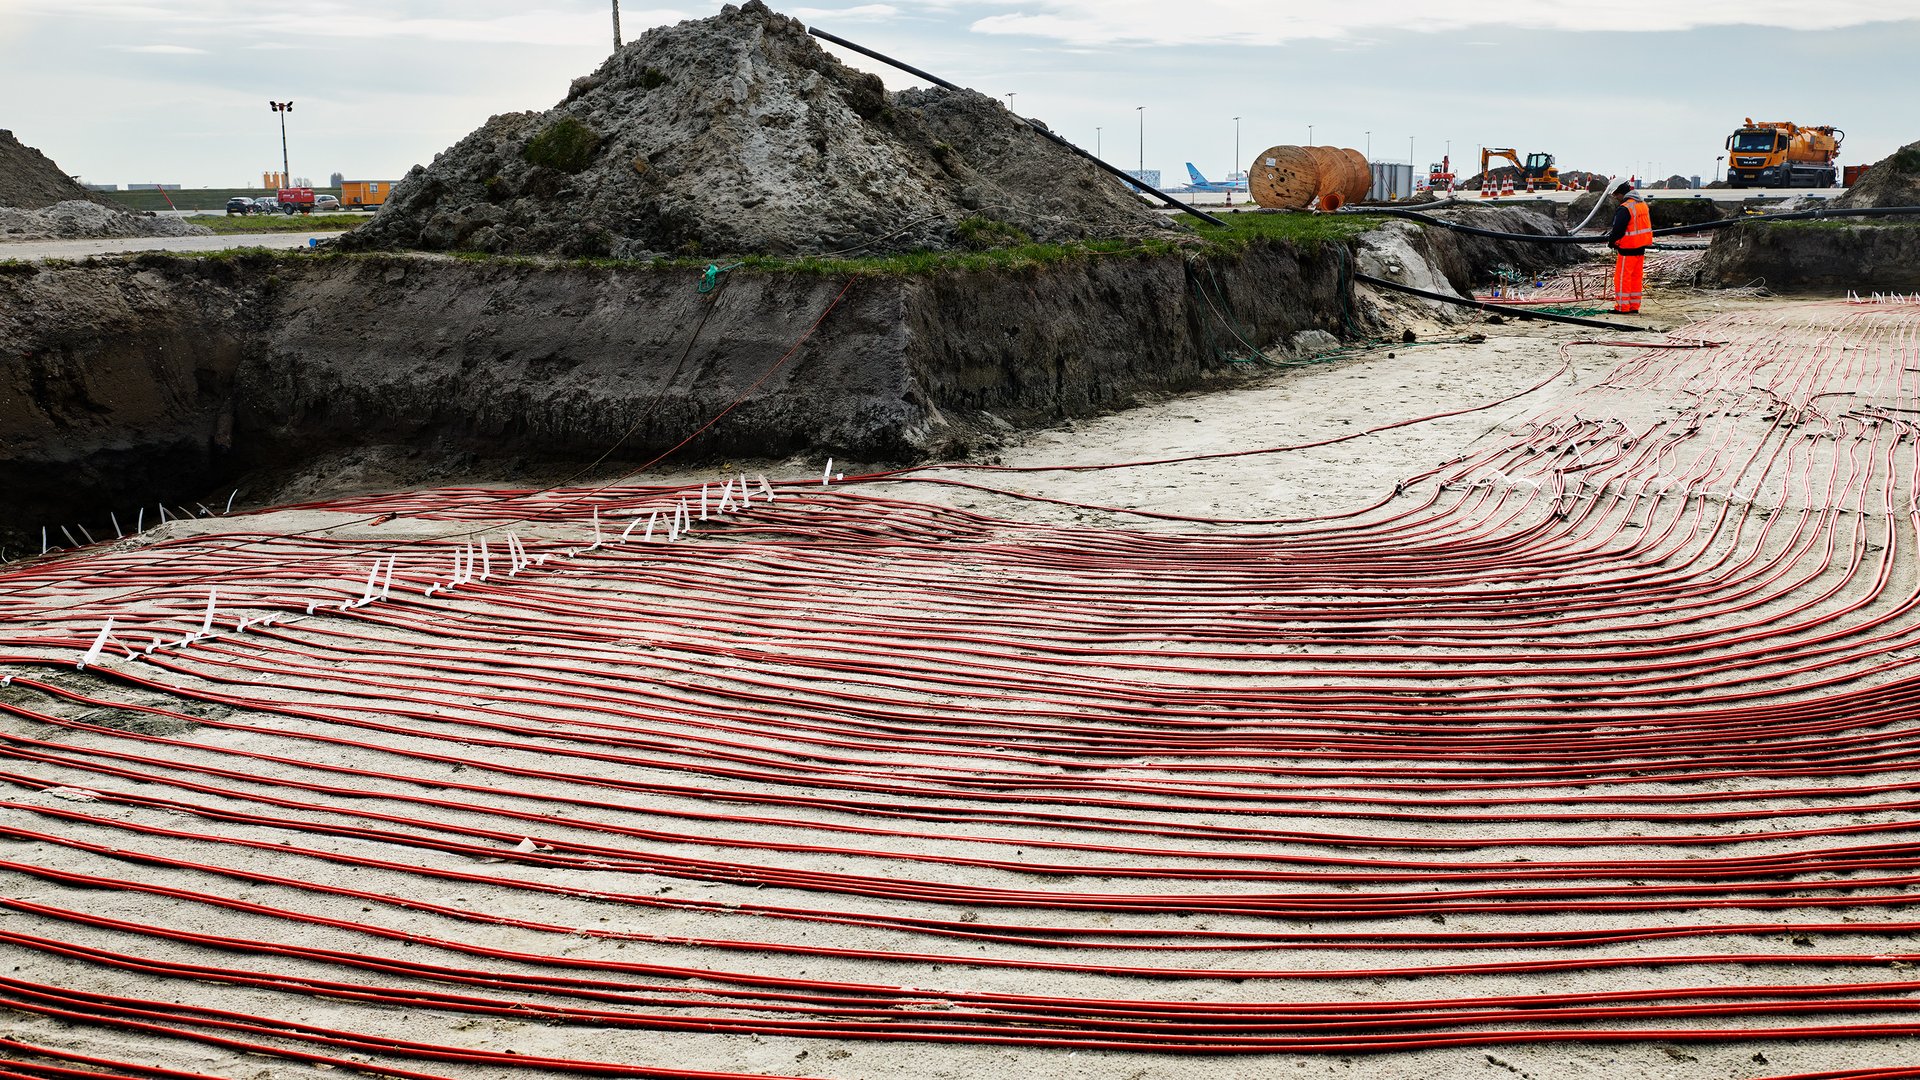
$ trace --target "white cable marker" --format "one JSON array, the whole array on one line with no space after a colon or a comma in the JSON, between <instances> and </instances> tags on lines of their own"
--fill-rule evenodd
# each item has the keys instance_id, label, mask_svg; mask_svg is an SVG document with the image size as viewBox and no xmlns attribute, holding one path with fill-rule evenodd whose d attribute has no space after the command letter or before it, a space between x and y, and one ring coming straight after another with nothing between
<instances>
[{"instance_id":1,"label":"white cable marker","mask_svg":"<svg viewBox=\"0 0 1920 1080\"><path fill-rule=\"evenodd\" d=\"M397 563L397 555L388 557L380 599L385 600L390 598L394 571Z\"/></svg>"},{"instance_id":2,"label":"white cable marker","mask_svg":"<svg viewBox=\"0 0 1920 1080\"><path fill-rule=\"evenodd\" d=\"M824 468L821 480L821 485L826 487L829 483L833 472L833 458L829 457Z\"/></svg>"},{"instance_id":3,"label":"white cable marker","mask_svg":"<svg viewBox=\"0 0 1920 1080\"><path fill-rule=\"evenodd\" d=\"M377 558L370 569L368 577L363 590L363 594L359 601L351 606L362 606L374 600L378 577L381 567L381 560Z\"/></svg>"},{"instance_id":4,"label":"white cable marker","mask_svg":"<svg viewBox=\"0 0 1920 1080\"><path fill-rule=\"evenodd\" d=\"M138 508L136 521L135 532L138 533L144 531L144 505Z\"/></svg>"},{"instance_id":5,"label":"white cable marker","mask_svg":"<svg viewBox=\"0 0 1920 1080\"><path fill-rule=\"evenodd\" d=\"M623 531L616 543L623 543L627 541L632 533L641 524L641 520L637 515Z\"/></svg>"},{"instance_id":6,"label":"white cable marker","mask_svg":"<svg viewBox=\"0 0 1920 1080\"><path fill-rule=\"evenodd\" d=\"M113 618L109 616L93 643L78 664L78 670L84 670L97 661L105 645L111 634Z\"/></svg>"},{"instance_id":7,"label":"white cable marker","mask_svg":"<svg viewBox=\"0 0 1920 1080\"><path fill-rule=\"evenodd\" d=\"M708 520L709 514L709 503L708 484L703 482L701 492L699 505L700 507L699 518L702 522Z\"/></svg>"},{"instance_id":8,"label":"white cable marker","mask_svg":"<svg viewBox=\"0 0 1920 1080\"><path fill-rule=\"evenodd\" d=\"M670 520L668 525L667 540L670 542L676 542L679 538L680 533L677 520Z\"/></svg>"},{"instance_id":9,"label":"white cable marker","mask_svg":"<svg viewBox=\"0 0 1920 1080\"><path fill-rule=\"evenodd\" d=\"M43 557L49 551L48 535L46 527L42 526L42 553Z\"/></svg>"},{"instance_id":10,"label":"white cable marker","mask_svg":"<svg viewBox=\"0 0 1920 1080\"><path fill-rule=\"evenodd\" d=\"M164 504L157 504L159 513L159 522L163 524L169 519Z\"/></svg>"},{"instance_id":11,"label":"white cable marker","mask_svg":"<svg viewBox=\"0 0 1920 1080\"><path fill-rule=\"evenodd\" d=\"M683 532L690 531L692 519L689 507L684 497L679 500L677 511L677 522L679 531Z\"/></svg>"},{"instance_id":12,"label":"white cable marker","mask_svg":"<svg viewBox=\"0 0 1920 1080\"><path fill-rule=\"evenodd\" d=\"M60 525L61 531L68 541L70 546L75 547L80 546L71 533L65 525Z\"/></svg>"},{"instance_id":13,"label":"white cable marker","mask_svg":"<svg viewBox=\"0 0 1920 1080\"><path fill-rule=\"evenodd\" d=\"M659 515L656 510L648 518L643 539L647 541L651 541Z\"/></svg>"},{"instance_id":14,"label":"white cable marker","mask_svg":"<svg viewBox=\"0 0 1920 1080\"><path fill-rule=\"evenodd\" d=\"M770 503L775 501L775 494L765 474L759 474L758 480L762 493L765 497L766 501Z\"/></svg>"},{"instance_id":15,"label":"white cable marker","mask_svg":"<svg viewBox=\"0 0 1920 1080\"><path fill-rule=\"evenodd\" d=\"M110 510L110 520L114 528L117 539L124 538L124 533L117 520L117 516L114 512Z\"/></svg>"},{"instance_id":16,"label":"white cable marker","mask_svg":"<svg viewBox=\"0 0 1920 1080\"><path fill-rule=\"evenodd\" d=\"M223 515L230 513L234 502L237 497L237 488L230 495L223 511Z\"/></svg>"},{"instance_id":17,"label":"white cable marker","mask_svg":"<svg viewBox=\"0 0 1920 1080\"><path fill-rule=\"evenodd\" d=\"M491 561L489 548L484 535L479 541L479 547L481 562L481 569L479 580L483 582L491 578Z\"/></svg>"},{"instance_id":18,"label":"white cable marker","mask_svg":"<svg viewBox=\"0 0 1920 1080\"><path fill-rule=\"evenodd\" d=\"M203 620L203 624L198 636L203 637L207 636L211 631L215 614L216 600L216 590L210 587L207 606Z\"/></svg>"},{"instance_id":19,"label":"white cable marker","mask_svg":"<svg viewBox=\"0 0 1920 1080\"><path fill-rule=\"evenodd\" d=\"M592 509L592 519L594 542L588 550L593 550L602 546L603 538L597 504Z\"/></svg>"}]
</instances>

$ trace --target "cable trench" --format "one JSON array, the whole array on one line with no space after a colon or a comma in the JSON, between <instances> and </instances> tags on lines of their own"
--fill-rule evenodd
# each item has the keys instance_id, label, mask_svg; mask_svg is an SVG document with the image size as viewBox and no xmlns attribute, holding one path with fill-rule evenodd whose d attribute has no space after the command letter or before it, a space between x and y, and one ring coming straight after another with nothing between
<instances>
[{"instance_id":1,"label":"cable trench","mask_svg":"<svg viewBox=\"0 0 1920 1080\"><path fill-rule=\"evenodd\" d=\"M227 532L90 548L0 571L0 954L0 1007L126 1038L401 1075L745 1076L660 1057L660 1034L1185 1054L1319 1054L1524 1045L1896 1041L1920 1034L1911 906L1920 900L1920 503L1920 308L1807 303L1702 321L1416 473L1368 505L1311 517L1198 518L1047 496L1048 467L928 466L848 477L519 491L454 487L299 506L352 524L286 534L236 515ZM55 1045L25 1028L3 1033L7 1076L204 1074ZM1109 525L1060 525L941 504L956 492L1079 508ZM1526 402L1521 394L1384 425L1378 432ZM1231 452L1254 459L1325 446L1312 441ZM1918 1076L1891 1066L1798 1076ZM1212 454L1100 465L1147 470Z\"/></svg>"}]
</instances>

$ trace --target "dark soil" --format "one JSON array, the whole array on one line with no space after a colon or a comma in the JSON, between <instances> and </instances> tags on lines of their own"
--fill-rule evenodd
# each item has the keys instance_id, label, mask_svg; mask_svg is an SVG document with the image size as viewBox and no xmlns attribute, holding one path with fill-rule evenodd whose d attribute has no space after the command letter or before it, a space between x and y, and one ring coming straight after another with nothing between
<instances>
[{"instance_id":1,"label":"dark soil","mask_svg":"<svg viewBox=\"0 0 1920 1080\"><path fill-rule=\"evenodd\" d=\"M104 202L72 179L53 161L36 149L21 143L10 130L0 129L0 206L24 209L41 209L61 202L78 200Z\"/></svg>"}]
</instances>

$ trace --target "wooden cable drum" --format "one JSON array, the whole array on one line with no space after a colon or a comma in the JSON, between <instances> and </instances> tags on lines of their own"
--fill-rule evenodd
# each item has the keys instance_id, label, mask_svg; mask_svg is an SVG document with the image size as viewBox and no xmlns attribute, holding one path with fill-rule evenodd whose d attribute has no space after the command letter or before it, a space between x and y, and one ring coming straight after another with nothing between
<instances>
[{"instance_id":1,"label":"wooden cable drum","mask_svg":"<svg viewBox=\"0 0 1920 1080\"><path fill-rule=\"evenodd\" d=\"M1345 148L1340 151L1346 159L1349 183L1342 191L1347 203L1357 203L1365 199L1370 195L1373 185L1372 169L1365 156L1358 151L1350 148Z\"/></svg>"},{"instance_id":2,"label":"wooden cable drum","mask_svg":"<svg viewBox=\"0 0 1920 1080\"><path fill-rule=\"evenodd\" d=\"M1316 192L1321 208L1330 209L1329 203L1338 203L1345 200L1350 186L1349 164L1342 151L1337 148L1326 146L1310 146L1305 149L1314 160L1319 170Z\"/></svg>"},{"instance_id":3,"label":"wooden cable drum","mask_svg":"<svg viewBox=\"0 0 1920 1080\"><path fill-rule=\"evenodd\" d=\"M1248 170L1249 192L1258 206L1273 209L1305 209L1320 191L1320 171L1318 162L1305 148L1293 145L1275 145L1257 155Z\"/></svg>"}]
</instances>

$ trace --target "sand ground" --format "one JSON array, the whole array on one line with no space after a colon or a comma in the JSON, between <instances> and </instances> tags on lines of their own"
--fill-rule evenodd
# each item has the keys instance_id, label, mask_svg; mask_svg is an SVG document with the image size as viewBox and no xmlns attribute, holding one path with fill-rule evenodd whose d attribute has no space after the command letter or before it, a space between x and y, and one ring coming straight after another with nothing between
<instances>
[{"instance_id":1,"label":"sand ground","mask_svg":"<svg viewBox=\"0 0 1920 1080\"><path fill-rule=\"evenodd\" d=\"M1420 340L1250 375L1245 386L1007 439L1002 466L1077 466L1311 444L1298 450L1087 472L932 472L819 487L822 462L738 463L721 470L626 479L595 502L474 487L177 523L51 564L7 568L0 794L0 970L29 983L447 1047L723 1073L859 1078L1505 1077L1712 1080L1915 1063L1911 1036L1762 1038L1782 1025L1901 1024L1913 990L1888 988L1838 1014L1460 1021L1440 1031L1589 1032L1591 1039L1394 1050L1217 1054L697 1030L699 1016L776 1018L729 995L786 979L913 989L895 1017L911 1026L969 994L1226 1003L1349 1003L1908 981L1905 884L1833 884L1857 871L1785 873L1806 906L1713 907L1719 881L1660 898L1628 873L1576 882L1585 897L1651 898L1617 913L1444 899L1373 917L1287 914L1285 896L1421 891L1449 865L1493 863L1524 889L1523 862L1800 856L1845 844L1911 845L1906 719L1879 719L1860 732L1888 755L1866 772L1780 779L1749 765L1675 779L1631 753L1586 765L1588 786L1459 785L1442 774L1394 789L1379 770L1437 767L1416 754L1317 752L1310 716L1239 720L1232 695L1267 688L1318 694L1440 664L1437 648L1343 643L1312 617L1267 640L1223 633L1335 595L1273 595L1171 564L1132 570L1118 553L1201 537L1286 546L1387 533L1391 520L1500 542L1564 509L1532 499L1550 474L1606 477L1500 453L1550 430L1595 458L1626 430L1714 436L1713 453L1663 459L1666 481L1700 479L1699 493L1599 511L1583 541L1617 554L1668 523L1688 560L1782 565L1760 614L1796 649L1820 626L1911 630L1913 526L1899 515L1830 514L1830 549L1759 528L1827 501L1871 498L1880 453L1890 500L1907 505L1912 441L1780 453L1778 470L1735 467L1777 431L1741 380L1817 357L1793 393L1885 396L1913 352L1909 312L1665 290L1642 318L1687 336L1739 340L1748 368L1702 353L1656 355L1593 330L1413 321ZM67 1052L235 1078L308 1075L268 1046L461 1078L549 1074L305 1041L288 1029L246 1035L255 1051L45 1012L0 1011L0 1037ZM681 973L597 970L637 984L592 1005L694 1023L675 1032L555 1014L583 1000L563 989L454 987L423 972L351 967L355 955L550 979L573 963L665 965ZM679 544L593 543L586 506L607 505L601 538L685 497L664 488L762 474L796 484ZM1761 658L1739 678L1767 701L1804 702L1907 678L1905 656L1823 655L1818 673ZM1316 942L1314 935L1526 932L1754 925L1705 937L1437 949ZM1515 677L1462 672L1422 698L1496 701L1487 721L1557 709L1578 720L1597 707L1498 692ZM1402 884L1248 877L1275 866L1321 872L1326 857L1425 861ZM1168 749L1154 710L1219 709L1224 758ZM490 530L493 580L436 591L479 528ZM222 621L274 613L280 622L184 644L214 587ZM1671 796L1699 819L1605 818L1603 793L1652 806ZM91 673L71 666L110 613L122 648L170 643L136 660L105 646ZM1701 617L1703 663L1731 654L1732 611ZM1609 615L1598 637L1651 639L1656 610ZM1440 972L1438 965L1611 960L1537 972ZM1744 501L1753 524L1713 534L1692 514ZM520 1002L504 1013L464 1012L424 996L439 991ZM1303 935L1290 947L1228 948L1206 933ZM506 575L506 533L547 562ZM1654 707L1686 713L1684 662ZM362 579L389 554L402 564L390 594ZM1854 462L1837 496L1800 483ZM1511 820L1474 800L1540 798ZM1735 1036L1695 1042L1665 1028L1729 1028ZM267 973L252 983L173 963ZM1428 821L1378 816L1430 800ZM356 1001L350 987L373 984L400 996ZM1622 674L1568 675L1597 692ZM1624 473L1589 499L1651 478ZM975 933L1018 925L1031 941Z\"/></svg>"}]
</instances>

